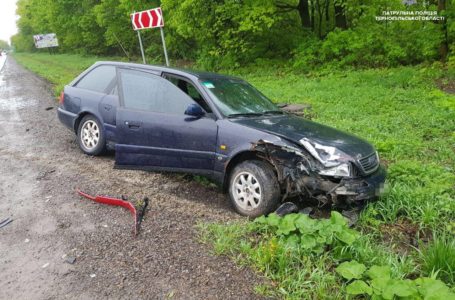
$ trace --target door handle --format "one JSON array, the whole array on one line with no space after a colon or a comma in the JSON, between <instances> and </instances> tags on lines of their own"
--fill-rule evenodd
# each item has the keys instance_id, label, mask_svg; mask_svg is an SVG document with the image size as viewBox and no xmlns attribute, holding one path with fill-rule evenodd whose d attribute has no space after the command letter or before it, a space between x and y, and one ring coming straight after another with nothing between
<instances>
[{"instance_id":1,"label":"door handle","mask_svg":"<svg viewBox=\"0 0 455 300\"><path fill-rule=\"evenodd\" d=\"M141 124L140 122L128 121L123 122L131 129L136 129L140 128Z\"/></svg>"}]
</instances>

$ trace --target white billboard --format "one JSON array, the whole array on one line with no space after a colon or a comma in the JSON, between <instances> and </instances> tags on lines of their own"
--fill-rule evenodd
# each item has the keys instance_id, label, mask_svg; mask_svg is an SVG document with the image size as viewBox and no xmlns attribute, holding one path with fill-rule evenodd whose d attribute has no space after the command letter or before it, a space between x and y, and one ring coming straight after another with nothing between
<instances>
[{"instance_id":1,"label":"white billboard","mask_svg":"<svg viewBox=\"0 0 455 300\"><path fill-rule=\"evenodd\" d=\"M57 47L58 45L58 40L55 33L52 33L48 34L41 34L32 36L34 37L35 46L36 48L40 48Z\"/></svg>"}]
</instances>

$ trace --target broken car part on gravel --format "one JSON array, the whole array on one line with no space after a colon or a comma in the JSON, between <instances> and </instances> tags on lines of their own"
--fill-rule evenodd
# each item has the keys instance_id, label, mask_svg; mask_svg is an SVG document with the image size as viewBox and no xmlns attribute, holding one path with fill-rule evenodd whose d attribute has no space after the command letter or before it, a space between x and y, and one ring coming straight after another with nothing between
<instances>
[{"instance_id":1,"label":"broken car part on gravel","mask_svg":"<svg viewBox=\"0 0 455 300\"><path fill-rule=\"evenodd\" d=\"M134 235L138 234L142 220L148 205L149 199L145 197L142 204L138 210L136 210L136 207L123 196L122 195L122 199L119 199L107 196L92 196L84 192L77 190L78 194L86 198L94 201L99 203L116 206L120 206L125 208L129 210L133 216L135 224L134 229Z\"/></svg>"},{"instance_id":2,"label":"broken car part on gravel","mask_svg":"<svg viewBox=\"0 0 455 300\"><path fill-rule=\"evenodd\" d=\"M8 218L0 222L0 228L4 227L9 224L14 220L10 218Z\"/></svg>"}]
</instances>

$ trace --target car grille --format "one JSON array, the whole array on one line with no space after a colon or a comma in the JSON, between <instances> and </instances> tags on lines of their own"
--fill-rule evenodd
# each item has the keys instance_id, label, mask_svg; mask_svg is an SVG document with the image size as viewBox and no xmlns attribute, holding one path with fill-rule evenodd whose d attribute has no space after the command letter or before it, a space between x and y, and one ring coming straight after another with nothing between
<instances>
[{"instance_id":1,"label":"car grille","mask_svg":"<svg viewBox=\"0 0 455 300\"><path fill-rule=\"evenodd\" d=\"M361 171L359 169L356 164L352 163L351 164L351 176L354 177L359 177L363 175Z\"/></svg>"},{"instance_id":2,"label":"car grille","mask_svg":"<svg viewBox=\"0 0 455 300\"><path fill-rule=\"evenodd\" d=\"M377 153L378 152L376 152L369 155L358 160L359 163L364 173L368 174L374 172L377 168L379 165L379 159Z\"/></svg>"}]
</instances>

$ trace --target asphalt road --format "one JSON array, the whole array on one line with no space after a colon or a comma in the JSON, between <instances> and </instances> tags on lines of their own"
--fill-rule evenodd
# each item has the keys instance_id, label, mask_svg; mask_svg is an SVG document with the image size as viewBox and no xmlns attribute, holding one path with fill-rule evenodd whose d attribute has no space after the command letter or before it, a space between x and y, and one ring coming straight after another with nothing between
<instances>
[{"instance_id":1,"label":"asphalt road","mask_svg":"<svg viewBox=\"0 0 455 300\"><path fill-rule=\"evenodd\" d=\"M0 55L0 72L2 71L2 67L3 68L6 61L7 56L6 55L2 55L1 57Z\"/></svg>"},{"instance_id":2,"label":"asphalt road","mask_svg":"<svg viewBox=\"0 0 455 300\"><path fill-rule=\"evenodd\" d=\"M75 135L60 124L56 115L56 100L48 83L26 70L9 57L0 75L0 221L10 216L14 221L0 230L0 299L243 299L255 299L254 286L262 281L250 270L236 267L228 258L211 255L209 247L200 243L194 226L199 222L224 222L240 218L232 211L225 195L215 188L206 187L181 175L151 173L139 171L113 170L113 154L100 157L90 157L81 153L76 144ZM147 195L151 201L139 237L132 236L132 219L128 211L121 208L101 205L79 197L75 192L76 187L90 193L115 196L128 195L130 199L141 199ZM76 259L72 265L66 261L70 256Z\"/></svg>"}]
</instances>

